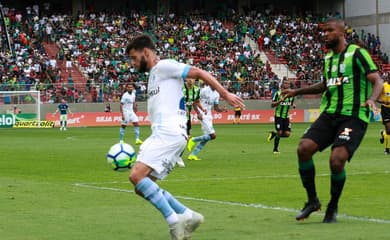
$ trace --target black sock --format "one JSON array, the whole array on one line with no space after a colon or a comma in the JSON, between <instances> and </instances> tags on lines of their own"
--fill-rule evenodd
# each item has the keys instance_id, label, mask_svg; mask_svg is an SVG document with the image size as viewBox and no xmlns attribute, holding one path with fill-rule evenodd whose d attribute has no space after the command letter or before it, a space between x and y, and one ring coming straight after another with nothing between
<instances>
[{"instance_id":1,"label":"black sock","mask_svg":"<svg viewBox=\"0 0 390 240\"><path fill-rule=\"evenodd\" d=\"M279 141L280 143L280 138L277 134L274 139L274 151L278 151Z\"/></svg>"},{"instance_id":2,"label":"black sock","mask_svg":"<svg viewBox=\"0 0 390 240\"><path fill-rule=\"evenodd\" d=\"M342 172L338 173L332 173L331 178L331 199L329 203L329 207L332 208L337 208L338 202L342 192L346 179L346 173L344 169Z\"/></svg>"},{"instance_id":3,"label":"black sock","mask_svg":"<svg viewBox=\"0 0 390 240\"><path fill-rule=\"evenodd\" d=\"M299 171L301 179L303 185L306 190L308 198L310 202L314 201L318 198L317 197L315 182L315 168L313 160L308 160L310 161L304 161L306 162L299 161Z\"/></svg>"}]
</instances>

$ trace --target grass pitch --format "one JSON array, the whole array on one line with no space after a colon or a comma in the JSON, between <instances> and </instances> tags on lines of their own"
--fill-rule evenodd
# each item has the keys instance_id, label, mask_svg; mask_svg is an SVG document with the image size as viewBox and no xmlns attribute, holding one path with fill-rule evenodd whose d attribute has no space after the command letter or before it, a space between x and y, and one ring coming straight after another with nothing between
<instances>
[{"instance_id":1,"label":"grass pitch","mask_svg":"<svg viewBox=\"0 0 390 240\"><path fill-rule=\"evenodd\" d=\"M329 150L316 154L314 158L317 174L316 180L318 193L324 209L302 222L295 222L295 216L306 199L306 194L301 184L297 169L296 148L300 137L308 124L293 124L293 136L280 142L281 155L274 155L272 151L273 143L266 142L267 132L273 129L273 125L216 125L217 139L208 143L199 156L204 160L193 162L185 161L186 168L176 168L167 179L159 183L161 187L169 191L184 203L205 216L205 222L193 235L193 240L242 240L265 239L269 240L296 239L302 240L309 239L389 239L390 233L390 156L383 155L383 147L378 141L381 124L373 123L369 127L365 138L351 162L346 166L347 180L339 206L338 222L334 224L321 223L329 196L330 177L328 164ZM134 194L126 173L111 171L106 164L105 156L110 146L119 140L119 128L71 128L64 132L54 129L0 129L0 235L2 240L112 240L132 239L136 240L169 239L168 228L160 213L147 202ZM135 147L132 127L128 126L125 139ZM142 127L141 133L143 139L150 134L149 127ZM194 126L193 135L200 135L200 126Z\"/></svg>"}]
</instances>

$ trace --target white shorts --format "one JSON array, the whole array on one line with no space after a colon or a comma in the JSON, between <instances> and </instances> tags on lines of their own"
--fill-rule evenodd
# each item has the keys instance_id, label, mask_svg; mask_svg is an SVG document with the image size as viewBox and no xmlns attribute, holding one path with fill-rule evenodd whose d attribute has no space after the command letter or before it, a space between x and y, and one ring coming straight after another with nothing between
<instances>
[{"instance_id":1,"label":"white shorts","mask_svg":"<svg viewBox=\"0 0 390 240\"><path fill-rule=\"evenodd\" d=\"M66 68L72 68L72 61L68 61L67 59L66 64Z\"/></svg>"},{"instance_id":2,"label":"white shorts","mask_svg":"<svg viewBox=\"0 0 390 240\"><path fill-rule=\"evenodd\" d=\"M153 169L151 175L161 180L165 178L173 169L178 161L180 160L187 143L185 136L181 135L152 135L146 139L140 147L136 162L141 162Z\"/></svg>"},{"instance_id":3,"label":"white shorts","mask_svg":"<svg viewBox=\"0 0 390 240\"><path fill-rule=\"evenodd\" d=\"M133 112L124 112L124 115L125 119L121 121L123 122L120 124L125 125L126 125L130 122L135 123L133 122L138 122L138 116Z\"/></svg>"},{"instance_id":4,"label":"white shorts","mask_svg":"<svg viewBox=\"0 0 390 240\"><path fill-rule=\"evenodd\" d=\"M213 127L213 120L211 114L203 114L203 118L201 122L201 127L203 134L214 134L215 132L214 128Z\"/></svg>"}]
</instances>

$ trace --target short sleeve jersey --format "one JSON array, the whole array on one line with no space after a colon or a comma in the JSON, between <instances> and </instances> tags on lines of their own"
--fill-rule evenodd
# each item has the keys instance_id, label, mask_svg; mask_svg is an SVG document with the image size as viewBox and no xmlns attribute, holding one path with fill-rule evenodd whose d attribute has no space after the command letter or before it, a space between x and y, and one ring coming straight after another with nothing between
<instances>
[{"instance_id":1,"label":"short sleeve jersey","mask_svg":"<svg viewBox=\"0 0 390 240\"><path fill-rule=\"evenodd\" d=\"M287 97L289 98L285 98L275 109L275 117L288 118L289 118L289 112L294 102L294 97ZM282 98L281 91L281 89L274 94L272 101L278 101Z\"/></svg>"},{"instance_id":2,"label":"short sleeve jersey","mask_svg":"<svg viewBox=\"0 0 390 240\"><path fill-rule=\"evenodd\" d=\"M206 109L208 113L211 113L212 109L215 104L219 104L219 98L220 96L218 92L214 90L213 90L208 86L204 86L206 87L201 88L200 93L200 99L202 104Z\"/></svg>"},{"instance_id":3,"label":"short sleeve jersey","mask_svg":"<svg viewBox=\"0 0 390 240\"><path fill-rule=\"evenodd\" d=\"M356 117L365 122L369 122L370 116L370 111L368 107L364 107L364 103L372 93L372 83L367 79L367 75L378 70L375 64L367 51L354 44L349 44L342 53L336 54L331 50L325 57L324 68L324 82L327 88L322 97L321 112L325 112L331 114L338 114L348 116Z\"/></svg>"},{"instance_id":4,"label":"short sleeve jersey","mask_svg":"<svg viewBox=\"0 0 390 240\"><path fill-rule=\"evenodd\" d=\"M136 97L135 90L133 90L132 93L130 93L127 91L123 94L121 98L122 110L127 112L131 112L135 111L133 109Z\"/></svg>"},{"instance_id":5,"label":"short sleeve jersey","mask_svg":"<svg viewBox=\"0 0 390 240\"><path fill-rule=\"evenodd\" d=\"M200 99L200 89L198 86L194 86L190 89L187 88L186 84L184 84L183 87L183 93L187 108L187 116L190 117L190 113L192 109L192 103Z\"/></svg>"},{"instance_id":6,"label":"short sleeve jersey","mask_svg":"<svg viewBox=\"0 0 390 240\"><path fill-rule=\"evenodd\" d=\"M60 103L58 106L59 111L61 115L63 115L67 114L69 106L65 103Z\"/></svg>"},{"instance_id":7,"label":"short sleeve jersey","mask_svg":"<svg viewBox=\"0 0 390 240\"><path fill-rule=\"evenodd\" d=\"M148 117L151 123L153 133L175 134L182 133L186 136L186 119L185 102L182 89L184 82L184 80L187 76L190 66L176 61L166 59L168 60L161 60L150 70L150 74L148 80L148 87L147 91L148 97L147 106L148 112Z\"/></svg>"}]
</instances>

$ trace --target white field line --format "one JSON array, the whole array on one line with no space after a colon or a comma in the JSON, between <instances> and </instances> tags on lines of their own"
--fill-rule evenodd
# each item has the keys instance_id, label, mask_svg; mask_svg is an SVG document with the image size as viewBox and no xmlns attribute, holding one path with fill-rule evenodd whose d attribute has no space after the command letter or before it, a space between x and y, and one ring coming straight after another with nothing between
<instances>
[{"instance_id":1,"label":"white field line","mask_svg":"<svg viewBox=\"0 0 390 240\"><path fill-rule=\"evenodd\" d=\"M246 203L233 202L208 199L188 197L184 196L174 196L179 199L181 199L209 203L220 205L236 206L241 207L259 208L260 209L272 210L296 213L300 211L296 209L282 207L268 206L263 204L255 203L250 204ZM109 184L120 183L118 182L102 182L100 183L75 183L74 185L78 187L89 188L91 189L113 191L118 192L134 193L133 190L122 189L109 187L96 186L102 184ZM384 219L373 218L365 216L352 216L344 214L338 214L338 217L346 219L359 221L366 222L372 222L377 223L390 224L390 220ZM322 215L324 214L319 214Z\"/></svg>"},{"instance_id":2,"label":"white field line","mask_svg":"<svg viewBox=\"0 0 390 240\"><path fill-rule=\"evenodd\" d=\"M277 179L286 178L299 179L300 177L299 175L295 174L285 174L283 175L272 175L250 176L238 176L222 177L200 178L185 178L175 179L161 180L164 182L193 182L214 181L228 181L235 180L256 179ZM367 175L386 174L390 174L390 171L374 172L364 171L366 172L361 172L347 173L347 177L350 176ZM331 175L328 173L324 173L322 174L316 174L316 177L326 177ZM112 182L104 182L104 184L115 184L120 183L120 182L114 181ZM92 183L87 183L93 185L98 184L98 185L103 183L101 182L95 182L97 183L90 182ZM123 183L130 183L128 182L121 182Z\"/></svg>"}]
</instances>

